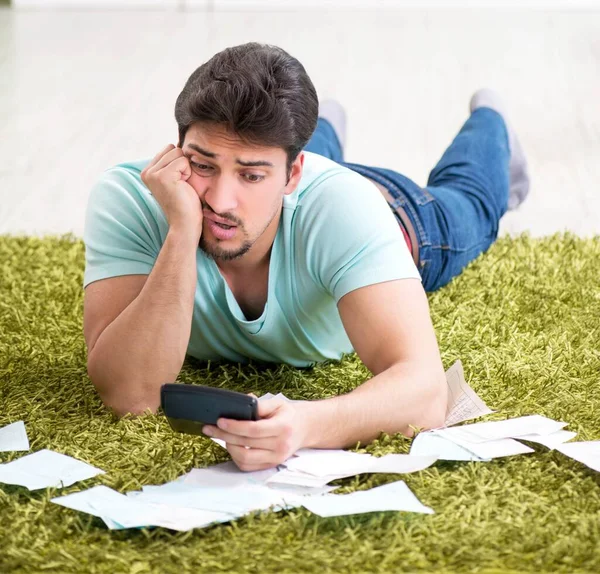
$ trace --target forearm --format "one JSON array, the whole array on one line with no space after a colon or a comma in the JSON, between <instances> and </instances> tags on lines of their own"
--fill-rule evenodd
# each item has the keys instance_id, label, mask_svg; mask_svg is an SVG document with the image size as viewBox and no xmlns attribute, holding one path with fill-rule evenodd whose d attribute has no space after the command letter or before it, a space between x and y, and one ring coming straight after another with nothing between
<instances>
[{"instance_id":1,"label":"forearm","mask_svg":"<svg viewBox=\"0 0 600 574\"><path fill-rule=\"evenodd\" d=\"M407 364L398 363L367 381L350 393L326 400L301 402L306 418L307 433L304 446L315 448L343 448L352 446L359 442L364 445L378 437L382 431L389 434L402 433L408 436L412 435L411 427L432 428L443 425L447 403L447 386L443 368L433 368L426 371Z\"/></svg>"},{"instance_id":2,"label":"forearm","mask_svg":"<svg viewBox=\"0 0 600 574\"><path fill-rule=\"evenodd\" d=\"M159 391L161 384L175 380L182 366L190 336L197 276L196 257L198 241L194 234L170 230L153 269L140 293L130 304L100 335L88 356L88 372L104 402L119 414L130 412L140 413L147 409L155 410L159 404Z\"/></svg>"}]
</instances>

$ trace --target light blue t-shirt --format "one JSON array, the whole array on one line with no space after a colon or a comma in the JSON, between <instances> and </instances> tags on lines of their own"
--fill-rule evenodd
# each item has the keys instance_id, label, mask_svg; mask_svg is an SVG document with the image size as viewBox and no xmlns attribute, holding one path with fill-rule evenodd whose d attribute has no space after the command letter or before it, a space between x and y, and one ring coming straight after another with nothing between
<instances>
[{"instance_id":1,"label":"light blue t-shirt","mask_svg":"<svg viewBox=\"0 0 600 574\"><path fill-rule=\"evenodd\" d=\"M384 198L374 184L355 172L321 156L306 152L303 175L295 192L284 197L282 214L271 253L267 302L261 316L254 320L247 320L214 261L198 248L196 257L198 276L188 354L201 360L225 360L246 363L249 359L289 364L300 367L331 359L337 359L353 350L337 309L337 303L347 293L364 286L404 278L420 278L397 221ZM168 232L168 223L159 205L141 180L140 174L149 160L120 164L106 171L92 190L88 205L85 228L86 262L84 285L111 277L135 274L150 274ZM398 301L385 301L386 306L402 304Z\"/></svg>"}]
</instances>

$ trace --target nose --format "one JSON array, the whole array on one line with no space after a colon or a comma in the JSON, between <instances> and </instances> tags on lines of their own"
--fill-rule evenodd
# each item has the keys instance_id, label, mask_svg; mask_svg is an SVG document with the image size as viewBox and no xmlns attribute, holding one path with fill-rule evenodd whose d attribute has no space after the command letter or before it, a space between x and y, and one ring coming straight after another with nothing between
<instances>
[{"instance_id":1,"label":"nose","mask_svg":"<svg viewBox=\"0 0 600 574\"><path fill-rule=\"evenodd\" d=\"M204 201L216 214L223 214L235 211L238 206L237 197L236 182L224 175L211 177L203 193L200 194L200 199Z\"/></svg>"}]
</instances>

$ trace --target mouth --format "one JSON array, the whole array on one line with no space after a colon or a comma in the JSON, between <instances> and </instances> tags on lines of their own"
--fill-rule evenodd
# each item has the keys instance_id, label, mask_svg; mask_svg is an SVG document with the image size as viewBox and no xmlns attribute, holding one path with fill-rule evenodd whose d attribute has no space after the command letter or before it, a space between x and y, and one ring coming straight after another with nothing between
<instances>
[{"instance_id":1,"label":"mouth","mask_svg":"<svg viewBox=\"0 0 600 574\"><path fill-rule=\"evenodd\" d=\"M238 226L235 224L231 223L231 221L217 216L213 214L208 215L204 213L204 218L221 227L224 229L229 229Z\"/></svg>"},{"instance_id":2,"label":"mouth","mask_svg":"<svg viewBox=\"0 0 600 574\"><path fill-rule=\"evenodd\" d=\"M222 223L221 221L217 221L211 217L207 217L206 220L207 227L214 238L223 241L232 239L235 235L237 231L237 226L226 223Z\"/></svg>"},{"instance_id":3,"label":"mouth","mask_svg":"<svg viewBox=\"0 0 600 574\"><path fill-rule=\"evenodd\" d=\"M229 225L214 221L213 219L212 222L212 223L222 229L228 230L231 229L237 226L231 225Z\"/></svg>"}]
</instances>

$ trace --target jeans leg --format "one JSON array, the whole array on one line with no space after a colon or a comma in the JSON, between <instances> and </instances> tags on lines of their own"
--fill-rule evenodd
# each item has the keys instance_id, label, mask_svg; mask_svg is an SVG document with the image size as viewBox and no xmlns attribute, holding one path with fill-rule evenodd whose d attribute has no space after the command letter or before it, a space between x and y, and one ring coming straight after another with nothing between
<instances>
[{"instance_id":1,"label":"jeans leg","mask_svg":"<svg viewBox=\"0 0 600 574\"><path fill-rule=\"evenodd\" d=\"M308 143L304 149L306 151L321 155L339 163L343 161L343 150L334 129L328 120L319 117L316 129Z\"/></svg>"},{"instance_id":2,"label":"jeans leg","mask_svg":"<svg viewBox=\"0 0 600 574\"><path fill-rule=\"evenodd\" d=\"M510 155L506 126L501 116L489 108L480 108L474 111L430 175L426 189L434 198L435 222L429 222L439 227L439 244L432 249L439 249L434 280L430 290L440 287L459 274L468 263L490 247L497 237L500 219L507 209L509 186L509 165Z\"/></svg>"}]
</instances>

